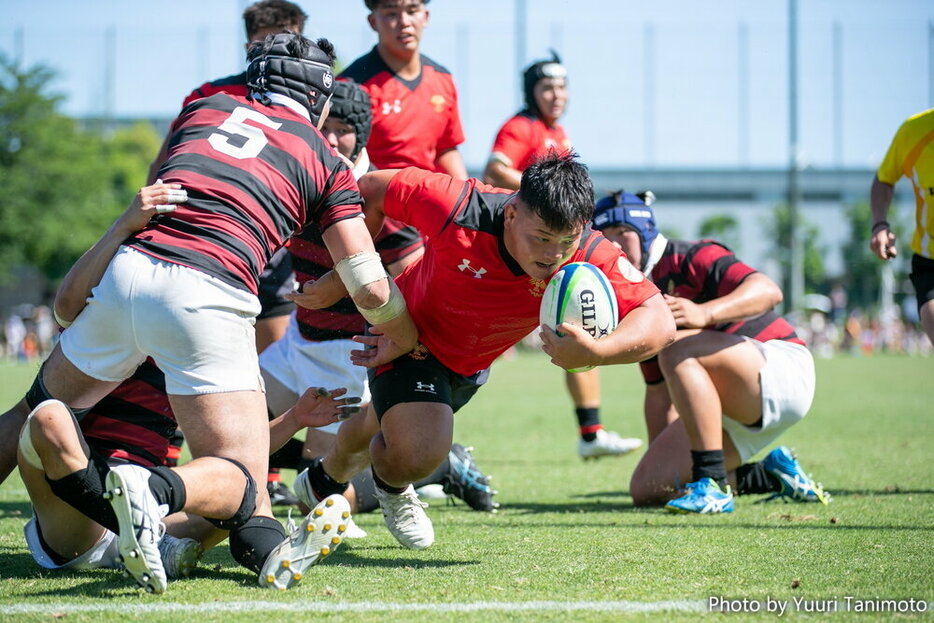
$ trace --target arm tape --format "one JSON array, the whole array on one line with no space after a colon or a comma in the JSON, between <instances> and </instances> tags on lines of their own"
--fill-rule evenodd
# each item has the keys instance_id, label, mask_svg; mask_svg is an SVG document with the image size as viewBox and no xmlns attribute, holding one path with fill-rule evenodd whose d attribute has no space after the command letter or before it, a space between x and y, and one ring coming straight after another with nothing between
<instances>
[{"instance_id":1,"label":"arm tape","mask_svg":"<svg viewBox=\"0 0 934 623\"><path fill-rule=\"evenodd\" d=\"M396 318L406 311L406 305L405 300L393 279L389 278L390 294L388 301L379 307L372 309L363 309L358 307L358 310L365 319L372 325L380 325Z\"/></svg>"},{"instance_id":2,"label":"arm tape","mask_svg":"<svg viewBox=\"0 0 934 623\"><path fill-rule=\"evenodd\" d=\"M67 321L61 318L57 310L53 304L53 316L55 320L63 329L67 329L72 323L71 321Z\"/></svg>"},{"instance_id":3,"label":"arm tape","mask_svg":"<svg viewBox=\"0 0 934 623\"><path fill-rule=\"evenodd\" d=\"M381 261L379 254L374 251L365 251L347 257L339 261L335 266L337 272L352 298L365 286L372 283L388 277Z\"/></svg>"}]
</instances>

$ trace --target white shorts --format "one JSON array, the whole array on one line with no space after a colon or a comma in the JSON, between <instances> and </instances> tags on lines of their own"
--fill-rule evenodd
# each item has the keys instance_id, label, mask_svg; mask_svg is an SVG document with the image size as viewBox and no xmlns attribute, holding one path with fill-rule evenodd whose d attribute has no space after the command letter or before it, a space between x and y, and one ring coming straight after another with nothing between
<instances>
[{"instance_id":1,"label":"white shorts","mask_svg":"<svg viewBox=\"0 0 934 623\"><path fill-rule=\"evenodd\" d=\"M257 297L194 269L161 261L129 247L120 247L84 309L60 338L64 355L85 374L104 381L120 381L129 377L148 355L165 374L167 394L190 395L263 389L258 367L253 322L260 309Z\"/></svg>"},{"instance_id":2,"label":"white shorts","mask_svg":"<svg viewBox=\"0 0 934 623\"><path fill-rule=\"evenodd\" d=\"M758 452L771 444L791 426L797 423L807 414L815 395L815 374L813 358L808 348L802 345L782 340L770 340L765 343L746 338L760 348L766 362L759 375L762 397L762 421L760 427L749 427L727 417L723 417L722 427L729 435L743 462L747 461Z\"/></svg>"},{"instance_id":3,"label":"white shorts","mask_svg":"<svg viewBox=\"0 0 934 623\"><path fill-rule=\"evenodd\" d=\"M77 570L103 568L117 568L121 565L116 561L119 554L119 540L117 534L106 530L98 542L90 549L79 556L61 565L57 564L53 561L52 554L45 549L39 536L38 527L35 516L24 527L24 536L29 550L37 564L44 568L53 570L62 569Z\"/></svg>"},{"instance_id":4,"label":"white shorts","mask_svg":"<svg viewBox=\"0 0 934 623\"><path fill-rule=\"evenodd\" d=\"M352 364L350 360L350 351L360 349L364 346L348 339L331 340L318 342L305 339L300 333L296 319L296 315L292 312L285 336L260 353L259 364L263 370L299 396L309 387L323 387L327 389L347 387L346 397L361 397L361 404L367 404L371 401L366 368ZM336 422L316 430L336 434L341 422Z\"/></svg>"}]
</instances>

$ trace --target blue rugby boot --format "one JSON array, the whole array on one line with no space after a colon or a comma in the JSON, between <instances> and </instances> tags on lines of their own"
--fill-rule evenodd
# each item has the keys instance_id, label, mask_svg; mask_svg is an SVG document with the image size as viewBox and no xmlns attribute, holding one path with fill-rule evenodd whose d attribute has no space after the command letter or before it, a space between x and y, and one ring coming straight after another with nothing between
<instances>
[{"instance_id":1,"label":"blue rugby boot","mask_svg":"<svg viewBox=\"0 0 934 623\"><path fill-rule=\"evenodd\" d=\"M444 493L454 496L464 501L474 510L490 512L495 512L500 505L492 499L497 492L489 486L490 476L482 473L477 466L471 453L472 448L453 443L448 455L449 469L448 473L444 475L441 482Z\"/></svg>"},{"instance_id":2,"label":"blue rugby boot","mask_svg":"<svg viewBox=\"0 0 934 623\"><path fill-rule=\"evenodd\" d=\"M670 501L665 506L666 510L676 513L696 513L700 514L727 513L734 511L733 495L729 485L724 492L713 479L706 477L698 481L689 483L685 486L686 494Z\"/></svg>"},{"instance_id":3,"label":"blue rugby boot","mask_svg":"<svg viewBox=\"0 0 934 623\"><path fill-rule=\"evenodd\" d=\"M823 504L828 504L832 497L822 489L822 485L814 481L809 475L805 473L797 459L787 446L779 446L771 451L763 460L763 466L768 473L778 480L782 489L768 498L769 500L779 498L801 502L819 502Z\"/></svg>"}]
</instances>

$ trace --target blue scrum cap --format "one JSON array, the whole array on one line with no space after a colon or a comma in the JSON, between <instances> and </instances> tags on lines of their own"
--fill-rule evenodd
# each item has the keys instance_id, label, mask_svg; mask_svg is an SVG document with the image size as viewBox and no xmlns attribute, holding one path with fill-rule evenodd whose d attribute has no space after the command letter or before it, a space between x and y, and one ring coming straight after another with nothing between
<instances>
[{"instance_id":1,"label":"blue scrum cap","mask_svg":"<svg viewBox=\"0 0 934 623\"><path fill-rule=\"evenodd\" d=\"M654 194L650 191L634 194L618 191L596 202L592 221L594 229L601 230L613 226L621 226L631 229L640 235L643 261L647 259L651 245L658 235L654 212L651 206L655 198Z\"/></svg>"}]
</instances>

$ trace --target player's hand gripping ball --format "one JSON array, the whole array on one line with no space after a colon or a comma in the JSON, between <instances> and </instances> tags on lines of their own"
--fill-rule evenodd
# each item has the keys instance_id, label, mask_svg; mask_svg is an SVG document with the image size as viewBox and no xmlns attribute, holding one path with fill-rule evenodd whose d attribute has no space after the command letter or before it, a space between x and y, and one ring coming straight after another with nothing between
<instances>
[{"instance_id":1,"label":"player's hand gripping ball","mask_svg":"<svg viewBox=\"0 0 934 623\"><path fill-rule=\"evenodd\" d=\"M543 295L540 310L540 324L550 327L557 332L557 326L564 322L582 328L595 339L599 339L611 333L617 327L618 313L618 304L615 292L608 278L598 267L586 262L569 263L556 273L549 282ZM569 370L571 372L581 372L592 369L593 365Z\"/></svg>"}]
</instances>

